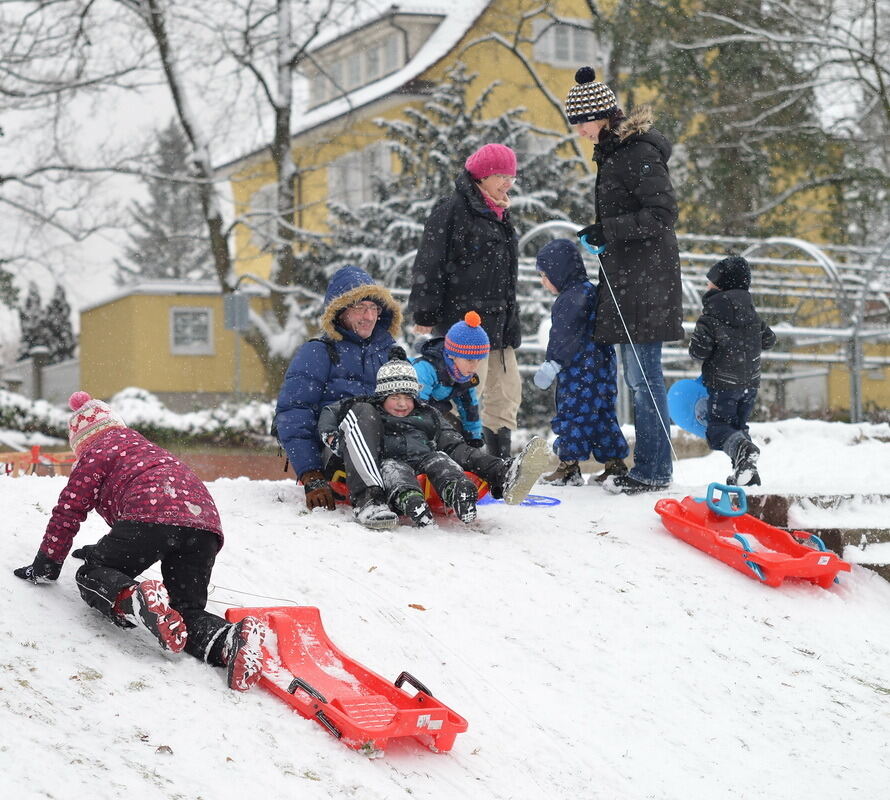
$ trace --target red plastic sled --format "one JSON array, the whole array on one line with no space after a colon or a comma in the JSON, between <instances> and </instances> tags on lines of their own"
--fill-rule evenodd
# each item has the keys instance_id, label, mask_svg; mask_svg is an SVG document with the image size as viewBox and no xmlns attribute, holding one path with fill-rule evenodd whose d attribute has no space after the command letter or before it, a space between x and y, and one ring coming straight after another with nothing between
<instances>
[{"instance_id":1,"label":"red plastic sled","mask_svg":"<svg viewBox=\"0 0 890 800\"><path fill-rule=\"evenodd\" d=\"M347 656L330 641L323 627L318 608L287 606L263 608L229 608L226 613L227 621L236 622L248 615L262 619L272 632L264 644L264 665L260 685L290 705L304 717L314 720L347 746L373 756L382 755L389 741L401 737L413 737L437 753L451 750L457 734L467 730L468 724L464 718L435 699L427 688L405 671L392 683ZM407 682L418 691L414 696L399 688Z\"/></svg>"},{"instance_id":2,"label":"red plastic sled","mask_svg":"<svg viewBox=\"0 0 890 800\"><path fill-rule=\"evenodd\" d=\"M432 513L440 515L452 514L453 510L446 506L424 473L417 477L425 499ZM339 469L334 475L330 483L339 500L348 503L350 495L345 480L345 473ZM465 471L465 475L477 486L477 502L489 493L489 484L470 471Z\"/></svg>"},{"instance_id":3,"label":"red plastic sled","mask_svg":"<svg viewBox=\"0 0 890 800\"><path fill-rule=\"evenodd\" d=\"M667 498L657 501L655 508L666 528L677 537L746 574L774 587L780 585L785 578L797 578L811 581L823 588L830 588L840 571L851 571L851 566L836 554L827 550L819 537L804 531L788 532L772 526L748 514L746 496L740 487L711 483L708 488L708 496L702 500L686 496L681 502Z\"/></svg>"}]
</instances>

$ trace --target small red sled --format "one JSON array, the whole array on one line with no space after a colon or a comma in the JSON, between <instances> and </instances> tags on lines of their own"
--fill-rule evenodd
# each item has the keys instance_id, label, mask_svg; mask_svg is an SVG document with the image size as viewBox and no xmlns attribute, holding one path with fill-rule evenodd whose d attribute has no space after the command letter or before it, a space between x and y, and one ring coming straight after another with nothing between
<instances>
[{"instance_id":1,"label":"small red sled","mask_svg":"<svg viewBox=\"0 0 890 800\"><path fill-rule=\"evenodd\" d=\"M741 487L712 483L708 487L707 497L696 499L688 496L680 502L669 498L659 500L654 507L665 526L672 534L738 570L771 586L779 586L785 578L797 578L810 581L824 588L830 588L840 571L851 571L851 566L836 554L827 550L820 537L805 531L788 532L770 525L748 514L746 495Z\"/></svg>"},{"instance_id":2,"label":"small red sled","mask_svg":"<svg viewBox=\"0 0 890 800\"><path fill-rule=\"evenodd\" d=\"M344 654L329 639L323 627L318 609L307 605L263 608L229 608L226 613L226 619L233 623L249 615L262 619L271 631L264 645L264 665L260 685L287 703L303 716L318 723L347 746L372 757L381 756L390 740L402 737L413 737L436 753L451 750L457 734L467 731L468 723L464 718L435 699L428 688L404 671L391 683ZM413 696L401 688L405 682L418 691Z\"/></svg>"},{"instance_id":3,"label":"small red sled","mask_svg":"<svg viewBox=\"0 0 890 800\"><path fill-rule=\"evenodd\" d=\"M420 474L417 479L426 501L432 513L439 515L453 514L453 510L446 506L425 474ZM330 483L339 501L348 503L350 495L345 479L345 474L341 469L334 473ZM477 486L477 502L489 493L489 484L472 472L465 471L465 475Z\"/></svg>"}]
</instances>

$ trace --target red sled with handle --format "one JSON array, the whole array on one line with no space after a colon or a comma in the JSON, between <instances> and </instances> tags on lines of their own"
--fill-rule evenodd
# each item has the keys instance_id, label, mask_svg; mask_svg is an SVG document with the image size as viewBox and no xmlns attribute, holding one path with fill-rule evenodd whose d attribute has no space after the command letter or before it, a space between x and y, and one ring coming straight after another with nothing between
<instances>
[{"instance_id":1,"label":"red sled with handle","mask_svg":"<svg viewBox=\"0 0 890 800\"><path fill-rule=\"evenodd\" d=\"M787 578L796 578L810 581L823 588L830 588L840 571L851 571L851 566L836 554L827 550L819 537L804 531L789 532L772 526L748 514L746 495L741 487L710 483L706 497L697 499L688 496L681 501L669 498L659 500L654 507L665 526L672 534L749 576L774 587L778 586Z\"/></svg>"},{"instance_id":2,"label":"red sled with handle","mask_svg":"<svg viewBox=\"0 0 890 800\"><path fill-rule=\"evenodd\" d=\"M318 608L305 605L261 608L229 608L226 613L227 621L236 622L249 615L262 619L270 632L264 644L264 662L260 685L287 703L303 716L316 722L347 746L372 757L381 756L390 740L404 737L414 738L436 753L451 750L457 734L467 730L468 724L464 718L437 700L427 688L407 672L403 672L391 683L343 653L329 639L322 624ZM417 691L413 696L401 688L406 682Z\"/></svg>"}]
</instances>

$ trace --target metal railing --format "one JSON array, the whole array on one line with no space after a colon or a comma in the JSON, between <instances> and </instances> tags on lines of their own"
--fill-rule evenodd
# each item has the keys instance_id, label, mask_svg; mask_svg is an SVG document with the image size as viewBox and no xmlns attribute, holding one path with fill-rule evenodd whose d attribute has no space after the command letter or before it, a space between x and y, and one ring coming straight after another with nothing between
<instances>
[{"instance_id":1,"label":"metal railing","mask_svg":"<svg viewBox=\"0 0 890 800\"><path fill-rule=\"evenodd\" d=\"M890 358L864 352L866 343L890 342L890 239L880 247L821 245L789 236L764 239L690 234L679 234L685 331L689 334L701 310L701 298L706 288L706 268L732 251L746 258L753 268L752 293L759 312L773 328L779 340L776 348L764 354L764 381L786 382L824 372L832 365L846 365L850 375L850 416L853 421L863 420L862 382L865 371L890 367ZM533 256L544 242L560 237L572 238L580 226L566 221L550 221L536 226L521 236L518 297L524 318L526 332L520 354L528 371L546 347L530 329L537 331L538 325L549 313L553 298L541 288ZM408 298L414 251L401 256L384 275L384 282L397 297ZM666 374L677 377L697 375L700 367L689 358L684 345L667 345L663 352ZM594 282L598 264L584 253L589 272ZM794 371L794 365L809 365L818 371Z\"/></svg>"}]
</instances>

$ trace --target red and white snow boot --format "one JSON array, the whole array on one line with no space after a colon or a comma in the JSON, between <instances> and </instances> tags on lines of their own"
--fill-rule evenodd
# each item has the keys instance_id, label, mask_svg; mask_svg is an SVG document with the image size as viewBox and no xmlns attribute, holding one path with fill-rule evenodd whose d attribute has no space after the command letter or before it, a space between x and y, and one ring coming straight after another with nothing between
<instances>
[{"instance_id":1,"label":"red and white snow boot","mask_svg":"<svg viewBox=\"0 0 890 800\"><path fill-rule=\"evenodd\" d=\"M262 644L266 637L268 629L257 617L246 616L240 621L231 625L226 637L225 657L227 668L227 681L230 688L237 691L246 691L256 685L262 676L263 662Z\"/></svg>"},{"instance_id":2,"label":"red and white snow boot","mask_svg":"<svg viewBox=\"0 0 890 800\"><path fill-rule=\"evenodd\" d=\"M134 584L121 592L115 602L115 610L128 622L134 626L143 628L151 633L163 648L174 653L182 652L187 642L187 631L185 623L179 612L170 607L167 589L160 580L145 580L140 583Z\"/></svg>"}]
</instances>

